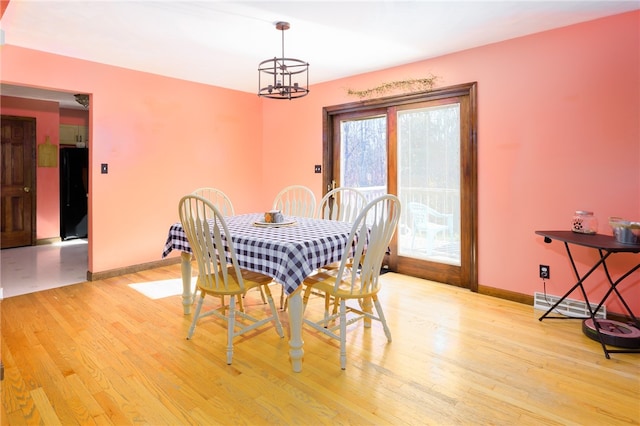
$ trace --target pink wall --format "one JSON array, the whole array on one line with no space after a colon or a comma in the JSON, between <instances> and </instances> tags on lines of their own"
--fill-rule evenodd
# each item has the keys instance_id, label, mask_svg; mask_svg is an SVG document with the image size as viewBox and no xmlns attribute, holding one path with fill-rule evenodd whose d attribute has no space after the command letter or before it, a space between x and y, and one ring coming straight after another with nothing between
<instances>
[{"instance_id":1,"label":"pink wall","mask_svg":"<svg viewBox=\"0 0 640 426\"><path fill-rule=\"evenodd\" d=\"M59 109L60 117L60 124L72 125L79 126L89 126L89 110L77 109L61 108L63 109Z\"/></svg>"},{"instance_id":2,"label":"pink wall","mask_svg":"<svg viewBox=\"0 0 640 426\"><path fill-rule=\"evenodd\" d=\"M295 181L309 185L321 196L321 175L313 175L312 166L322 161L321 107L358 100L346 95L346 88L365 89L387 82L427 76L431 73L441 77L439 86L478 82L479 242L479 284L530 295L543 289L538 274L538 264L549 264L552 278L546 282L548 293L561 295L576 281L561 243L546 244L534 234L535 230L568 230L574 210L592 209L600 221L600 233L609 233L608 216L619 216L640 221L640 12L633 12L486 46L404 66L312 86L310 96L294 102L264 103L263 118L265 156L263 160L265 172L270 171L269 179L265 179L265 194L274 194L283 184ZM620 289L637 313L640 309L640 273L636 272ZM620 254L611 259L612 274L618 276L640 260L638 255ZM574 256L580 270L585 272L597 259L597 251L578 248ZM607 289L604 274L599 273L588 282L591 295L599 299ZM624 312L618 303L608 303L610 311Z\"/></svg>"},{"instance_id":3,"label":"pink wall","mask_svg":"<svg viewBox=\"0 0 640 426\"><path fill-rule=\"evenodd\" d=\"M222 188L234 201L235 208L240 213L263 208L249 194L260 193L255 184L261 180L261 150L262 130L259 125L246 125L260 115L260 100L254 95L124 69L6 45L2 49L2 82L91 94L90 125L89 271L98 272L159 260L169 224L177 221L177 202L182 195L200 186L210 185ZM109 175L100 174L100 163L109 163Z\"/></svg>"},{"instance_id":4,"label":"pink wall","mask_svg":"<svg viewBox=\"0 0 640 426\"><path fill-rule=\"evenodd\" d=\"M322 163L321 107L356 101L345 94L347 88L365 89L383 82L435 74L441 77L440 87L478 81L479 219L479 284L525 294L543 290L537 272L540 262L552 266L548 292L561 295L574 281L563 247L558 243L547 245L533 233L538 229L568 229L574 209L595 210L603 233L609 232L607 218L614 215L640 220L640 48L638 11L516 39L400 67L312 86L310 96L290 102L275 102L247 94L4 45L1 73L3 82L44 87L92 94L91 126L90 271L98 272L159 259L168 224L176 220L176 203L181 194L201 185L219 186L232 197L238 213L264 210L281 187L294 183L309 185L321 197L321 175L313 173L313 165ZM640 274L636 273L621 289L636 312L640 312ZM614 277L638 259L632 255L620 255L611 262ZM595 253L585 249L574 252L581 271L596 261ZM598 274L588 290L597 299L605 290L603 274ZM100 175L99 163L109 163L110 174ZM623 312L614 303L608 309Z\"/></svg>"},{"instance_id":5,"label":"pink wall","mask_svg":"<svg viewBox=\"0 0 640 426\"><path fill-rule=\"evenodd\" d=\"M58 168L42 167L36 167L36 239L56 238L60 236L59 193L59 173ZM26 117L32 117L36 119L36 145L45 143L45 138L49 136L51 144L58 145L59 121L58 104L54 102L34 100L4 96L2 96L0 102L1 115L10 115ZM38 151L36 146L36 156Z\"/></svg>"}]
</instances>

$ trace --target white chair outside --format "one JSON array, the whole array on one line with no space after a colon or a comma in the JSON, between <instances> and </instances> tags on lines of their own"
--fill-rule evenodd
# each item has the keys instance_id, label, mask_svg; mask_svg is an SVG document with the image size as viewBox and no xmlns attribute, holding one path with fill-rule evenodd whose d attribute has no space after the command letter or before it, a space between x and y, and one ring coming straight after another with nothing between
<instances>
[{"instance_id":1,"label":"white chair outside","mask_svg":"<svg viewBox=\"0 0 640 426\"><path fill-rule=\"evenodd\" d=\"M424 250L427 255L432 254L438 235L446 233L450 236L453 232L453 214L449 214L441 213L426 205L418 202L409 202L407 206L408 208L410 228L412 232L411 248L416 250L416 237L420 235L424 236Z\"/></svg>"},{"instance_id":2,"label":"white chair outside","mask_svg":"<svg viewBox=\"0 0 640 426\"><path fill-rule=\"evenodd\" d=\"M381 323L388 341L391 342L391 334L377 295L381 287L380 272L383 260L398 222L401 208L399 199L395 195L388 194L372 200L362 211L355 220L345 248L338 271L321 271L305 279L304 284L303 304L306 309L312 289L329 295L340 302L339 313L329 315L326 297L324 317L320 320L303 319L304 323L318 331L340 342L340 364L342 369L346 369L346 342L347 326L362 319L376 320ZM371 310L370 301L372 301L375 312Z\"/></svg>"},{"instance_id":3,"label":"white chair outside","mask_svg":"<svg viewBox=\"0 0 640 426\"><path fill-rule=\"evenodd\" d=\"M272 208L275 210L279 210L286 216L313 217L316 209L316 199L312 190L305 186L299 185L293 185L285 188L277 194L274 200Z\"/></svg>"},{"instance_id":4,"label":"white chair outside","mask_svg":"<svg viewBox=\"0 0 640 426\"><path fill-rule=\"evenodd\" d=\"M186 339L192 339L198 320L212 315L226 322L227 334L226 360L228 365L232 363L234 337L241 335L270 322L274 323L278 336L284 337L282 326L268 285L273 280L269 276L239 268L234 246L230 238L223 241L223 236L230 236L223 214L209 201L202 197L193 194L182 197L179 203L179 217L198 265L197 288L200 295ZM267 296L270 314L260 319L236 309L236 298L243 296L249 289L261 287ZM220 297L223 302L219 307L202 312L203 303L206 295ZM225 295L230 297L228 305L224 304ZM227 251L231 261L227 262Z\"/></svg>"}]
</instances>

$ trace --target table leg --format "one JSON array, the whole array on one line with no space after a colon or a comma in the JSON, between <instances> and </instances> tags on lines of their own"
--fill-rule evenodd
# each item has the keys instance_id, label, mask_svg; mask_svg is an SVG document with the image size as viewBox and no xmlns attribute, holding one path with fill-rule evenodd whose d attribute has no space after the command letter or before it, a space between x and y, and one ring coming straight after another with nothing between
<instances>
[{"instance_id":1,"label":"table leg","mask_svg":"<svg viewBox=\"0 0 640 426\"><path fill-rule=\"evenodd\" d=\"M640 268L640 263L621 276L614 282L609 273L607 265L603 261L603 266L608 280L610 284L610 288L608 290L600 303L596 309L596 312L603 305L611 293L614 292L627 311L631 318L633 322L635 327L640 328L640 322L626 302L617 288L618 284L622 281L627 277Z\"/></svg>"},{"instance_id":2,"label":"table leg","mask_svg":"<svg viewBox=\"0 0 640 426\"><path fill-rule=\"evenodd\" d=\"M192 254L187 252L181 252L181 266L183 289L182 298L183 310L185 315L190 314L192 304L194 299L192 291L191 280L192 278L191 273L191 264Z\"/></svg>"},{"instance_id":3,"label":"table leg","mask_svg":"<svg viewBox=\"0 0 640 426\"><path fill-rule=\"evenodd\" d=\"M596 315L612 292L616 294L621 302L627 310L632 319L635 326L638 326L638 320L635 316L617 288L621 281L640 268L640 263L631 269L614 282L609 272L606 261L613 252L597 249L599 254L600 258L591 268L588 272L581 277L578 271L570 251L569 244L564 242L571 265L578 280L576 284L567 292L550 308L538 319L541 321L545 318L568 318L566 317L552 317L548 316L552 311L576 289L580 288L589 312L589 317L579 319L585 319L590 318L593 322L598 340L601 345L606 358L610 359L610 353L638 353L638 350L628 350L608 349L600 329ZM595 309L591 308L583 283L601 264L610 286L605 295Z\"/></svg>"},{"instance_id":4,"label":"table leg","mask_svg":"<svg viewBox=\"0 0 640 426\"><path fill-rule=\"evenodd\" d=\"M583 285L583 283L599 266L605 262L612 252L607 252L604 256L600 251L600 258L595 265L590 268L588 272L581 277L578 271L572 256L568 243L564 243L569 260L578 282L568 291L550 308L538 319L541 321L546 317L551 318L559 318L557 317L548 317L556 308L559 305L575 290L579 288L583 296L585 303L590 315L586 318L595 318L595 313L598 311L593 311Z\"/></svg>"},{"instance_id":5,"label":"table leg","mask_svg":"<svg viewBox=\"0 0 640 426\"><path fill-rule=\"evenodd\" d=\"M302 285L295 292L290 295L288 301L288 309L290 333L290 337L289 344L290 348L289 353L293 371L298 372L302 372L302 362L304 354L303 346L302 333L303 304L302 303Z\"/></svg>"},{"instance_id":6,"label":"table leg","mask_svg":"<svg viewBox=\"0 0 640 426\"><path fill-rule=\"evenodd\" d=\"M618 284L628 276L640 268L640 263L631 269L614 282L609 273L608 268L605 262L603 262L603 267L610 285L610 287L595 310L595 313L603 305L611 293L614 292L626 309L632 320L633 327L639 328L640 323L620 293L617 288ZM594 316L593 318L593 322L595 330L604 352L607 359L610 359L610 353L639 353L639 349L608 349L603 338L598 321ZM600 250L600 254L602 258L602 253Z\"/></svg>"}]
</instances>

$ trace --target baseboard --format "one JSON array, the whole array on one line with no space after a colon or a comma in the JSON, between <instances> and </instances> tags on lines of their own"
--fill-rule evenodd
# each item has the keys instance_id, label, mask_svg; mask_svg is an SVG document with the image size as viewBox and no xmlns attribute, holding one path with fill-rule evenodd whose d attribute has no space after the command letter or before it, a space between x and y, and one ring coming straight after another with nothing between
<instances>
[{"instance_id":1,"label":"baseboard","mask_svg":"<svg viewBox=\"0 0 640 426\"><path fill-rule=\"evenodd\" d=\"M145 270L176 264L181 262L181 257L174 257L151 262L134 265L94 273L87 271L87 281L95 281L142 271ZM482 285L478 285L478 293L519 303L529 305L533 307L535 303L534 296ZM611 312L607 312L607 318L621 322L628 322L631 318L625 315Z\"/></svg>"},{"instance_id":2,"label":"baseboard","mask_svg":"<svg viewBox=\"0 0 640 426\"><path fill-rule=\"evenodd\" d=\"M105 271L95 272L87 271L87 281L95 281L138 272L145 270L176 264L181 262L181 257L174 257L151 262L123 267Z\"/></svg>"},{"instance_id":3,"label":"baseboard","mask_svg":"<svg viewBox=\"0 0 640 426\"><path fill-rule=\"evenodd\" d=\"M501 289L494 288L486 286L478 285L478 293L486 295L529 305L533 307L535 303L534 296L519 293ZM619 322L626 323L632 320L630 316L618 313L607 311L607 318Z\"/></svg>"},{"instance_id":4,"label":"baseboard","mask_svg":"<svg viewBox=\"0 0 640 426\"><path fill-rule=\"evenodd\" d=\"M58 243L62 241L60 237L51 237L53 238L48 238L40 239L36 240L36 244L34 245L42 245L53 244Z\"/></svg>"},{"instance_id":5,"label":"baseboard","mask_svg":"<svg viewBox=\"0 0 640 426\"><path fill-rule=\"evenodd\" d=\"M534 299L533 295L528 295L507 290L490 287L486 286L478 285L478 293L512 301L529 305L534 306Z\"/></svg>"}]
</instances>

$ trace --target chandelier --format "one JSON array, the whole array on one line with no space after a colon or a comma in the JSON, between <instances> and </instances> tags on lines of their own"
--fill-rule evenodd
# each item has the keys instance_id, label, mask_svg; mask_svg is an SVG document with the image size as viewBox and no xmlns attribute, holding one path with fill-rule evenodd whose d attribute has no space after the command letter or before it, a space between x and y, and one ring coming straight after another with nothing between
<instances>
[{"instance_id":1,"label":"chandelier","mask_svg":"<svg viewBox=\"0 0 640 426\"><path fill-rule=\"evenodd\" d=\"M75 94L74 96L76 101L85 108L88 108L89 106L89 96L85 94Z\"/></svg>"},{"instance_id":2,"label":"chandelier","mask_svg":"<svg viewBox=\"0 0 640 426\"><path fill-rule=\"evenodd\" d=\"M298 59L286 58L284 54L284 31L290 28L289 22L277 22L275 25L277 30L282 31L282 57L270 59L261 62L258 69L259 73L259 87L258 96L274 99L292 99L306 96L309 92L308 72L309 64L306 62Z\"/></svg>"}]
</instances>

